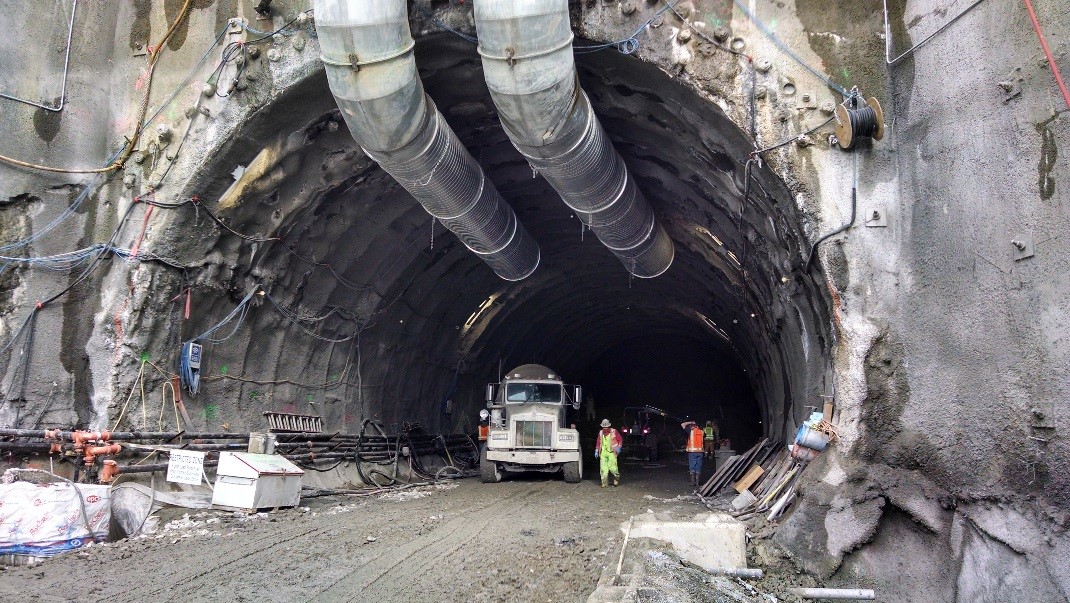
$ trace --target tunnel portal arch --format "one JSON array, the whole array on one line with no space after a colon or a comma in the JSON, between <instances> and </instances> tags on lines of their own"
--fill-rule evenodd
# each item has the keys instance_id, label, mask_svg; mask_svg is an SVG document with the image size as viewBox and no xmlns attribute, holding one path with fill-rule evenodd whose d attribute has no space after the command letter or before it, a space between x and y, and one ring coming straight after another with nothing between
<instances>
[{"instance_id":1,"label":"tunnel portal arch","mask_svg":"<svg viewBox=\"0 0 1070 603\"><path fill-rule=\"evenodd\" d=\"M744 132L710 99L652 64L611 51L577 56L580 78L604 126L677 246L677 258L667 273L655 279L632 279L511 146L494 112L474 45L442 33L417 38L417 63L428 94L543 248L543 261L533 276L514 284L499 279L428 215L401 187L362 154L342 124L322 70L310 72L257 109L205 163L187 185L206 198L217 197L229 224L245 232L269 232L279 240L251 246L224 233L179 243L182 218L172 224L174 245L222 256L231 267L201 320L211 325L252 282L263 282L277 299L303 315L333 315L318 328L321 335L361 332L348 347L307 336L268 312L251 317L249 332L208 352L213 365L228 365L277 383L269 404L324 414L327 424L354 430L367 416L395 424L416 419L435 429L473 429L484 385L502 369L538 360L569 378L594 378L613 354L648 343L650 355L685 357L688 349L712 359L708 370L730 372L746 381L757 432L781 441L830 388L832 304L823 281L803 268L809 246L804 217L786 184L766 166L755 167L748 188L743 171L753 146ZM224 379L205 385L223 399L247 399L258 384ZM309 374L338 382L304 406L304 391L293 383L310 381ZM233 183L233 165L248 166L246 176ZM442 411L446 397L454 400L452 417Z\"/></svg>"}]
</instances>

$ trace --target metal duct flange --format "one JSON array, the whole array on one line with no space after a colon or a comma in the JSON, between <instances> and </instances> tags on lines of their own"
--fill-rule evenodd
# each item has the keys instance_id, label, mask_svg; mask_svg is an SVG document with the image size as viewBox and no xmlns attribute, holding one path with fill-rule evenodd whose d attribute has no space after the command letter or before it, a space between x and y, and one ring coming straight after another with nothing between
<instances>
[{"instance_id":1,"label":"metal duct flange","mask_svg":"<svg viewBox=\"0 0 1070 603\"><path fill-rule=\"evenodd\" d=\"M329 83L347 126L362 149L504 280L516 281L528 277L540 263L540 251L536 243L443 118L424 92L413 58L414 44L409 27L406 0L316 0L314 4L318 34Z\"/></svg>"},{"instance_id":2,"label":"metal duct flange","mask_svg":"<svg viewBox=\"0 0 1070 603\"><path fill-rule=\"evenodd\" d=\"M514 145L539 172L635 277L651 278L666 272L674 258L674 245L655 217L651 206L639 190L602 127L578 81L572 51L572 37L567 0L478 0L475 5L476 25L485 77L505 130Z\"/></svg>"}]
</instances>

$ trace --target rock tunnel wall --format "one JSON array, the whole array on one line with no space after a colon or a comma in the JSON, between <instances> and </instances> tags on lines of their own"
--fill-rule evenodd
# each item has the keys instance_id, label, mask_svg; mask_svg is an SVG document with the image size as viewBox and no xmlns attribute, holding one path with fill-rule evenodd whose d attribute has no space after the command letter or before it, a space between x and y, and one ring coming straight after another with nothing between
<instances>
[{"instance_id":1,"label":"rock tunnel wall","mask_svg":"<svg viewBox=\"0 0 1070 603\"><path fill-rule=\"evenodd\" d=\"M428 93L543 247L543 264L532 278L506 287L358 150L341 123L320 66L314 30L301 22L259 46L260 54L221 66L212 96L201 94L225 44L261 34L226 30L236 14L254 29L278 28L311 4L276 1L274 21L257 20L245 2L203 0L172 39L152 82L151 123L132 163L113 177L49 176L0 165L0 244L43 233L34 245L5 251L8 256L46 256L106 241L121 224L120 248L141 247L162 259L107 260L83 279L86 262L60 272L38 262L10 264L2 273L3 341L0 424L110 427L124 407L129 425L174 425L157 400L180 343L216 323L259 283L287 312L258 297L231 338L207 348L204 389L188 403L200 425L244 430L258 425L263 410L321 413L329 426L351 429L369 416L393 425L417 419L434 430L471 429L483 385L504 368L537 360L571 378L598 371L597 357L637 333L677 341L698 335L746 374L766 436L783 440L823 394L835 396L842 443L815 468L778 540L810 570L846 583L875 582L890 601L1065 600L1068 592L1067 427L1067 239L1061 236L1070 173L1057 151L1068 138L1067 118L1024 9L1015 3L983 2L895 65L887 65L880 2L747 3L794 54L837 83L880 98L889 118L886 138L849 153L830 147L828 125L765 154L749 184L744 174L749 153L822 125L838 95L776 46L742 10L726 0L684 1L653 19L628 57L611 49L578 56L581 81L615 145L678 247L674 268L653 281L632 281L512 148L492 109L473 47L441 27L472 33L470 8L413 5L418 65ZM182 2L79 4L63 113L0 101L1 154L54 164L100 167L123 144L147 81L143 49L166 29ZM664 5L630 0L575 2L573 28L589 44L628 38ZM890 3L891 46L902 53L967 7L898 0ZM1067 71L1067 6L1037 3L1058 63ZM3 80L18 92L51 101L60 74L56 66ZM856 173L859 219L847 233L825 243L812 270L804 268L812 241L847 220ZM37 19L18 35L63 44L56 20ZM135 197L174 203L195 198L202 203L149 212ZM146 410L135 387L139 370L146 372ZM34 313L35 303L69 287L69 293ZM75 202L76 210L52 231L45 227Z\"/></svg>"}]
</instances>

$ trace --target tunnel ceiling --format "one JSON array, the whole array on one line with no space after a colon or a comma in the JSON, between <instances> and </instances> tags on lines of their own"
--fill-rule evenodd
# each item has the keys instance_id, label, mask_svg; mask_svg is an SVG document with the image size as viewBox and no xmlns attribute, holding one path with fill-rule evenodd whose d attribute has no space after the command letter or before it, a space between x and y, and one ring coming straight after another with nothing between
<instances>
[{"instance_id":1,"label":"tunnel ceiling","mask_svg":"<svg viewBox=\"0 0 1070 603\"><path fill-rule=\"evenodd\" d=\"M677 246L675 261L665 274L652 280L634 279L580 222L510 144L494 111L474 46L452 36L434 34L418 40L417 61L428 94L542 247L542 261L534 275L517 284L500 280L391 179L363 156L342 124L321 72L257 113L226 153L207 162L200 182L205 191L221 191L231 184L234 164L254 160L259 176L245 188L238 204L222 207L231 222L247 232L271 232L280 242L252 246L227 235L208 242L256 280L271 283L273 294L307 316L336 310L318 332L340 336L362 324L363 383L381 382L380 400L435 399L460 364L473 383L496 376L499 358L507 365L539 360L566 375L579 374L603 351L635 337L658 335L705 338L745 368L766 416L783 423L791 401L815 394L824 376L829 316L824 289L800 268L809 245L787 188L770 171L755 168L748 203L741 210L749 140L716 106L651 65L613 51L576 56L581 81L612 140ZM290 368L263 361L262 370L284 377ZM286 342L292 347L323 345L299 335ZM256 365L255 355L245 354L248 366ZM270 328L275 317L256 327Z\"/></svg>"}]
</instances>

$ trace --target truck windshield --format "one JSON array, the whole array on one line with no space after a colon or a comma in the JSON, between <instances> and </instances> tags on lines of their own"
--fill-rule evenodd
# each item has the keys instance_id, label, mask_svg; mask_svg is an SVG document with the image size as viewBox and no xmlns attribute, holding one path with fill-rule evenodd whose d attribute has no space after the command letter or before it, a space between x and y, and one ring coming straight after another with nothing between
<instances>
[{"instance_id":1,"label":"truck windshield","mask_svg":"<svg viewBox=\"0 0 1070 603\"><path fill-rule=\"evenodd\" d=\"M557 403L561 402L561 386L557 384L523 383L513 383L506 386L506 397L507 403Z\"/></svg>"}]
</instances>

